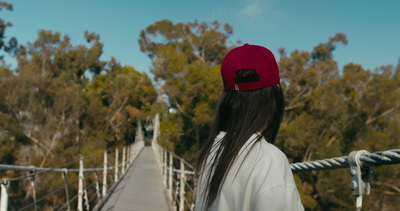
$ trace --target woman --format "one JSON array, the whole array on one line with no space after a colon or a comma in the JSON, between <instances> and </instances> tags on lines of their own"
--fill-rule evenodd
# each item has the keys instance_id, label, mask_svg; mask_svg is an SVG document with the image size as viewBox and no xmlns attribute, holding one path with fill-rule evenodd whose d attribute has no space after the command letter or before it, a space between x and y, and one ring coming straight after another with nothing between
<instances>
[{"instance_id":1,"label":"woman","mask_svg":"<svg viewBox=\"0 0 400 211\"><path fill-rule=\"evenodd\" d=\"M221 70L224 86L224 90L218 102L214 124L211 130L210 137L204 147L199 153L196 169L196 174L199 178L197 187L196 210L214 210L229 211L236 210L240 211L249 210L304 210L289 165L287 158L280 150L273 145L282 120L284 105L284 98L280 84L279 69L274 56L268 49L260 46L246 44L230 51L226 56L221 66Z\"/></svg>"}]
</instances>

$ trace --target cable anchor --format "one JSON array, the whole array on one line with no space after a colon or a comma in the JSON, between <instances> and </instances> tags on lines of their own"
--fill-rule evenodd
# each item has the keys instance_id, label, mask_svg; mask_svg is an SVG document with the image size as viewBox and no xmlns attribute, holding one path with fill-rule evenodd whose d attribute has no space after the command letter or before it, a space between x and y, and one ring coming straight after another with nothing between
<instances>
[{"instance_id":1,"label":"cable anchor","mask_svg":"<svg viewBox=\"0 0 400 211\"><path fill-rule=\"evenodd\" d=\"M361 150L359 151L354 151L349 154L348 159L350 167L351 179L351 189L353 194L356 195L356 208L357 210L361 210L362 204L362 199L363 195L368 195L370 194L371 184L371 173L372 167L370 166L363 166L361 160L360 162L360 157L365 154L369 154L369 152L365 150Z\"/></svg>"}]
</instances>

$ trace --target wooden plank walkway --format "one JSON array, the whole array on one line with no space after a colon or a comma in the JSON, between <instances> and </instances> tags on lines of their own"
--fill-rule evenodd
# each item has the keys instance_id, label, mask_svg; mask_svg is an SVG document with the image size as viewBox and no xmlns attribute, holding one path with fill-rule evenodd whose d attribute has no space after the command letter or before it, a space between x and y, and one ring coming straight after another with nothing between
<instances>
[{"instance_id":1,"label":"wooden plank walkway","mask_svg":"<svg viewBox=\"0 0 400 211\"><path fill-rule=\"evenodd\" d=\"M139 211L164 211L172 210L169 205L165 191L163 187L162 180L159 167L158 166L153 152L151 147L145 147L138 156L130 168L125 176L120 182L104 205L101 210L130 211L138 210Z\"/></svg>"}]
</instances>

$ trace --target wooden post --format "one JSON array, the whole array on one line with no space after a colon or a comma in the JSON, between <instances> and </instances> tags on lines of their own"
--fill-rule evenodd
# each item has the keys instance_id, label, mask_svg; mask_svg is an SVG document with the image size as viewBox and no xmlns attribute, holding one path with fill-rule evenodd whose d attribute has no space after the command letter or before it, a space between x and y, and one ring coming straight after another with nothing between
<instances>
[{"instance_id":1,"label":"wooden post","mask_svg":"<svg viewBox=\"0 0 400 211\"><path fill-rule=\"evenodd\" d=\"M167 150L164 149L163 152L163 178L164 186L168 185L167 184Z\"/></svg>"},{"instance_id":2,"label":"wooden post","mask_svg":"<svg viewBox=\"0 0 400 211\"><path fill-rule=\"evenodd\" d=\"M172 197L173 189L173 183L172 185L173 179L173 156L171 152L169 152L169 169L168 180L169 196L172 202L173 198Z\"/></svg>"},{"instance_id":3,"label":"wooden post","mask_svg":"<svg viewBox=\"0 0 400 211\"><path fill-rule=\"evenodd\" d=\"M80 161L79 175L78 190L78 201L77 210L79 211L83 211L83 181L84 177L83 172L83 159L81 156Z\"/></svg>"},{"instance_id":4,"label":"wooden post","mask_svg":"<svg viewBox=\"0 0 400 211\"><path fill-rule=\"evenodd\" d=\"M103 199L106 195L107 189L107 150L105 150L104 155L104 161L103 176L103 182L102 193Z\"/></svg>"},{"instance_id":5,"label":"wooden post","mask_svg":"<svg viewBox=\"0 0 400 211\"><path fill-rule=\"evenodd\" d=\"M69 195L68 188L68 171L65 167L63 170L62 177L64 181L64 186L66 194L66 200L67 206L67 210L70 211Z\"/></svg>"},{"instance_id":6,"label":"wooden post","mask_svg":"<svg viewBox=\"0 0 400 211\"><path fill-rule=\"evenodd\" d=\"M86 187L86 183L85 185L85 188L83 192L84 193L85 207L87 211L91 210L90 209L90 207L88 195Z\"/></svg>"},{"instance_id":7,"label":"wooden post","mask_svg":"<svg viewBox=\"0 0 400 211\"><path fill-rule=\"evenodd\" d=\"M2 179L1 182L1 204L0 211L8 211L9 192L10 180L8 179Z\"/></svg>"},{"instance_id":8,"label":"wooden post","mask_svg":"<svg viewBox=\"0 0 400 211\"><path fill-rule=\"evenodd\" d=\"M136 154L136 150L135 145L132 144L131 149L131 163L133 163L134 158L135 160Z\"/></svg>"},{"instance_id":9,"label":"wooden post","mask_svg":"<svg viewBox=\"0 0 400 211\"><path fill-rule=\"evenodd\" d=\"M118 153L118 148L116 148L115 161L115 167L114 171L115 169L114 182L116 183L118 180L118 158L119 160Z\"/></svg>"},{"instance_id":10,"label":"wooden post","mask_svg":"<svg viewBox=\"0 0 400 211\"><path fill-rule=\"evenodd\" d=\"M130 164L130 149L131 145L129 145L127 146L126 155L126 163L127 169Z\"/></svg>"},{"instance_id":11,"label":"wooden post","mask_svg":"<svg viewBox=\"0 0 400 211\"><path fill-rule=\"evenodd\" d=\"M95 189L96 189L97 200L98 199L97 201L99 202L101 199L101 197L99 189L99 185L97 172L94 172L94 174L96 179L95 183L96 185Z\"/></svg>"},{"instance_id":12,"label":"wooden post","mask_svg":"<svg viewBox=\"0 0 400 211\"><path fill-rule=\"evenodd\" d=\"M126 173L125 172L126 165L125 167L126 163L126 145L125 147L124 145L123 150L122 157L123 155L122 160L122 174Z\"/></svg>"},{"instance_id":13,"label":"wooden post","mask_svg":"<svg viewBox=\"0 0 400 211\"><path fill-rule=\"evenodd\" d=\"M32 188L32 194L34 206L34 210L37 211L36 198L35 182L35 177L34 172L35 174L36 170L35 166L31 166L31 169L33 170L29 171L29 174L32 174L30 178L30 180Z\"/></svg>"},{"instance_id":14,"label":"wooden post","mask_svg":"<svg viewBox=\"0 0 400 211\"><path fill-rule=\"evenodd\" d=\"M185 203L184 198L185 200L185 175L184 170L185 172L183 160L180 159L180 186L179 195L180 200L179 207L179 211L184 211L184 207Z\"/></svg>"}]
</instances>

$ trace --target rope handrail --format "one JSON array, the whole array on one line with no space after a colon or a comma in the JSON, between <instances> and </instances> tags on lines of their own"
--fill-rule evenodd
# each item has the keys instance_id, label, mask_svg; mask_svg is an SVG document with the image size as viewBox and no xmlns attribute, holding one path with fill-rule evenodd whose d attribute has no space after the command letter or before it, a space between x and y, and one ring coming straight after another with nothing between
<instances>
[{"instance_id":1,"label":"rope handrail","mask_svg":"<svg viewBox=\"0 0 400 211\"><path fill-rule=\"evenodd\" d=\"M118 156L118 148L115 149L115 160L111 157L112 162L116 164L110 167L107 161L111 151L112 150L108 149L101 153L96 153L84 157L82 156L77 160L70 161L57 167L20 166L14 165L0 164L0 171L4 171L11 170L15 172L26 172L28 174L12 178L2 178L0 182L1 191L8 194L1 194L1 200L0 204L2 204L1 211L6 210L12 205L9 201L8 191L13 182L19 182L28 179L32 193L33 202L23 206L20 210L30 209L34 206L36 211L38 203L39 203L64 189L66 200L57 210L62 210L66 208L71 209L71 203L79 199L77 204L78 210L82 210L84 207L88 208L90 202L97 198L98 200L96 205L101 206L105 201L104 199L109 193L108 187L114 185L119 182L119 179L127 173L125 170L130 167L145 144L144 143L143 136L137 136L133 144L126 146L120 151L122 155L122 160ZM37 183L35 178L46 173L61 173L64 184L46 193L37 200L36 197L35 183ZM90 159L96 157L104 153L102 164L94 164L94 167L90 168L84 168L84 161L85 160L91 163ZM79 180L78 189L78 193L71 198L68 195L69 186ZM86 186L86 180L91 180L87 177L90 172L95 174L96 179ZM74 173L80 175L69 182L68 180L68 173ZM98 172L103 172L103 180L102 184L99 184ZM73 168L68 169L65 167L71 167L79 160L79 168L71 169ZM107 173L110 171L116 171L112 174ZM88 194L89 190L94 189L94 191L90 191L90 197ZM2 205L6 203L6 207ZM107 184L109 180L111 183Z\"/></svg>"},{"instance_id":2,"label":"rope handrail","mask_svg":"<svg viewBox=\"0 0 400 211\"><path fill-rule=\"evenodd\" d=\"M94 195L89 199L89 203L90 203L98 196Z\"/></svg>"},{"instance_id":3,"label":"rope handrail","mask_svg":"<svg viewBox=\"0 0 400 211\"><path fill-rule=\"evenodd\" d=\"M75 169L55 168L34 168L36 171L32 173L22 176L14 178L10 178L10 181L16 181L22 179L27 178L43 173L51 172L56 173L62 173L66 171L68 172L66 173L78 173L80 169ZM0 164L0 171L3 170L23 171L30 171L33 169L32 166L18 166L14 165ZM87 172L95 172L102 171L105 169L103 168L86 168L82 171ZM112 167L107 167L107 171L110 171L116 168L115 166L110 166Z\"/></svg>"},{"instance_id":4,"label":"rope handrail","mask_svg":"<svg viewBox=\"0 0 400 211\"><path fill-rule=\"evenodd\" d=\"M59 191L63 190L64 186L65 185L62 185L51 192L42 197L35 202L32 203L27 205L24 207L18 210L21 211L33 206L38 203L47 198L55 193L59 192ZM70 182L74 182L79 179L77 178L74 180Z\"/></svg>"},{"instance_id":5,"label":"rope handrail","mask_svg":"<svg viewBox=\"0 0 400 211\"><path fill-rule=\"evenodd\" d=\"M348 156L343 156L341 157L329 158L327 159L311 161L295 163L290 164L291 169L295 173L303 171L319 170L323 170L343 168L348 168L349 166ZM400 149L391 149L391 150L375 152L373 153L366 153L360 156L361 166L366 167L371 166L375 166L391 164L400 164Z\"/></svg>"},{"instance_id":6,"label":"rope handrail","mask_svg":"<svg viewBox=\"0 0 400 211\"><path fill-rule=\"evenodd\" d=\"M347 156L337 157L319 160L289 164L293 173L304 171L333 169L344 168L350 168L352 193L357 196L356 203L356 208L360 210L362 203L362 195L368 195L370 192L371 183L370 179L371 175L371 167L375 166L400 163L400 149L392 149L390 150L371 153L364 150L357 151L353 151ZM157 114L154 118L154 132L153 142L152 143L161 171L163 177L164 184L169 193L170 198L174 206L176 202L179 206L179 210L184 210L184 202L186 202L186 206L193 211L194 203L190 206L189 202L185 195L185 187L186 187L195 194L196 183L196 179L193 177L195 186L193 190L186 180L188 175L194 173L195 168L183 159L172 152L160 146L157 141L160 123L159 122L159 115ZM173 158L178 158L181 162L180 168L175 168ZM192 171L188 171L184 168L186 164ZM173 174L177 174L178 179L173 178ZM177 182L185 184L182 186ZM179 201L177 194L179 190Z\"/></svg>"},{"instance_id":7,"label":"rope handrail","mask_svg":"<svg viewBox=\"0 0 400 211\"><path fill-rule=\"evenodd\" d=\"M184 181L186 185L190 190L193 194L194 192L194 188L191 187L186 180Z\"/></svg>"},{"instance_id":8,"label":"rope handrail","mask_svg":"<svg viewBox=\"0 0 400 211\"><path fill-rule=\"evenodd\" d=\"M60 172L59 169L66 169L65 167L73 164L74 163L79 162L80 159L76 159L71 161L55 167L49 167L45 168L32 166L20 166L12 165L0 164L0 170L5 170L24 171L35 171L32 173L19 177L15 178L11 178L11 181L15 181L16 180L25 178L37 175L42 173L51 172ZM85 159L87 159L99 156L102 153L96 153L91 155L85 156ZM11 168L8 166L12 166L16 168ZM79 172L79 169L76 171ZM76 172L74 171L69 171L72 172ZM4 168L4 169L2 168L3 166ZM74 170L76 170L77 169L73 169ZM52 171L55 170L57 171Z\"/></svg>"},{"instance_id":9,"label":"rope handrail","mask_svg":"<svg viewBox=\"0 0 400 211\"><path fill-rule=\"evenodd\" d=\"M130 160L124 160L124 164L118 163L118 150L116 150L115 158L116 162L114 166L108 166L107 162L108 150L104 153L104 167L87 168L83 168L83 157L79 169L53 168L40 168L32 166L20 166L0 164L0 170L26 171L30 173L23 176L1 180L1 184L2 188L10 185L10 182L30 177L34 185L35 175L41 174L47 172L63 173L64 177L69 173L79 173L80 176L71 181L64 179L65 184L42 197L38 200L34 199L34 203L28 205L21 209L26 209L39 202L51 195L63 189L64 186L67 193L66 202L59 210L61 210L68 206L68 210L71 203L79 198L78 203L82 209L82 195L85 195L86 204L98 197L98 201L96 207L100 204L104 203L104 199L107 199L106 192L108 188L107 184L110 179L110 175L107 179L107 171L115 170L115 178L110 180L116 183L119 179L118 172L121 171L123 176L125 166L130 165L135 158L142 147L144 147L143 136L139 127L138 134L141 139L141 145L136 145L126 151L126 156L130 155ZM152 144L161 173L164 185L175 208L177 204L180 210L184 210L186 205L189 210L194 210L194 200L196 193L196 179L194 175L195 168L185 160L174 153L158 145L157 140L159 129L159 117L155 116L154 134ZM371 167L390 164L400 164L400 149L392 149L390 150L371 153L364 151L354 151L347 156L336 157L319 160L295 163L290 164L291 169L295 173L304 171L346 168L350 167L352 179L352 183L357 182L357 187L364 187L368 192L362 191L352 193L358 197L369 193L369 188L370 178L367 178ZM80 193L69 199L68 194L68 186L79 179L79 186L83 183L84 188L79 187ZM86 186L85 177L86 172L94 172L96 179ZM103 172L103 183L101 189L99 183L98 172ZM95 187L95 195L88 196L88 190ZM192 192L191 198L187 198L185 188L188 192ZM97 153L84 158L97 156L103 153ZM75 160L62 165L66 166L76 162ZM100 196L100 188L102 193L102 200ZM361 207L361 205L356 205L356 207ZM125 147L123 153L125 156ZM193 184L193 189L190 185Z\"/></svg>"},{"instance_id":10,"label":"rope handrail","mask_svg":"<svg viewBox=\"0 0 400 211\"><path fill-rule=\"evenodd\" d=\"M183 161L183 163L189 167L193 170L196 169L194 167L185 160L174 153L168 150L166 150L167 152L172 154L174 158L176 158Z\"/></svg>"},{"instance_id":11,"label":"rope handrail","mask_svg":"<svg viewBox=\"0 0 400 211\"><path fill-rule=\"evenodd\" d=\"M196 173L193 171L184 170L184 174L190 175L194 175ZM180 169L174 168L171 170L175 173L179 173L182 171Z\"/></svg>"},{"instance_id":12,"label":"rope handrail","mask_svg":"<svg viewBox=\"0 0 400 211\"><path fill-rule=\"evenodd\" d=\"M58 211L62 210L74 201L78 198L78 194L77 194L73 197L61 207L56 211Z\"/></svg>"},{"instance_id":13,"label":"rope handrail","mask_svg":"<svg viewBox=\"0 0 400 211\"><path fill-rule=\"evenodd\" d=\"M45 168L47 167L39 168L37 166L35 174L30 174L26 176L23 177L26 177L33 176L40 173L52 172L61 173L65 172L66 169L68 173L75 173L79 172L79 169L75 169L55 168ZM0 171L4 170L23 171L31 171L33 167L29 166L20 166L14 165L0 164ZM98 167L96 168L86 168L85 167L84 172L93 172L102 171L105 169ZM111 167L107 167L107 171L113 170L116 166L109 166ZM120 167L123 165L117 165Z\"/></svg>"}]
</instances>

